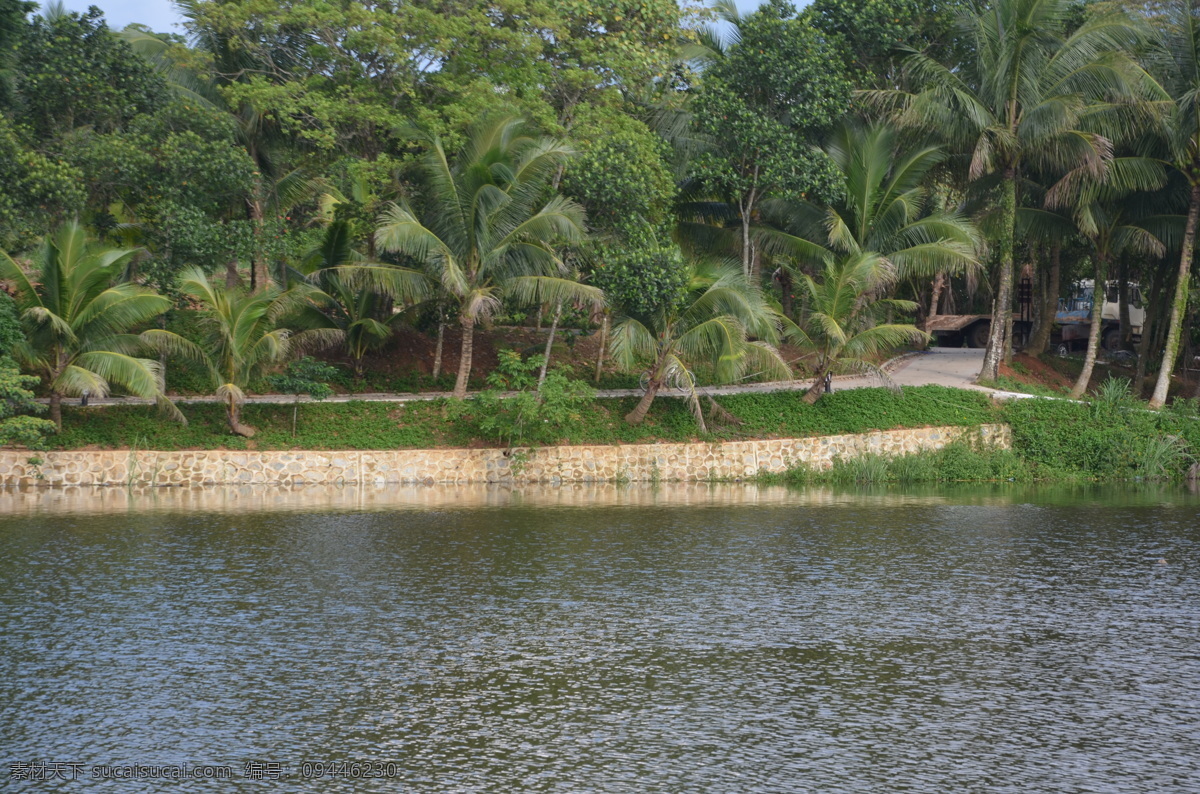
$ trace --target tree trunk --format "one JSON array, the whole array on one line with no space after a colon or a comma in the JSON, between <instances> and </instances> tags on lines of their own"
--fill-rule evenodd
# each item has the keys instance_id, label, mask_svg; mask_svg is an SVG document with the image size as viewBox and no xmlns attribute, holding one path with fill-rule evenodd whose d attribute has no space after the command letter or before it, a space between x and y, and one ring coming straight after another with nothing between
<instances>
[{"instance_id":1,"label":"tree trunk","mask_svg":"<svg viewBox=\"0 0 1200 794\"><path fill-rule=\"evenodd\" d=\"M1013 273L1013 255L1016 209L1016 168L1010 165L1005 169L1000 201L1001 221L1001 233L998 241L999 253L999 267L998 282L988 344L979 378L993 381L998 377L1000 360L1012 357L1006 343L1011 341L1011 337L1006 339L1005 329L1011 324Z\"/></svg>"},{"instance_id":2,"label":"tree trunk","mask_svg":"<svg viewBox=\"0 0 1200 794\"><path fill-rule=\"evenodd\" d=\"M1134 384L1134 392L1138 399L1142 399L1146 374L1147 359L1151 345L1152 337L1160 320L1161 311L1159 307L1162 278L1157 268L1152 271L1151 281L1148 292L1144 294L1145 313L1143 322L1141 338L1137 348L1137 361Z\"/></svg>"},{"instance_id":3,"label":"tree trunk","mask_svg":"<svg viewBox=\"0 0 1200 794\"><path fill-rule=\"evenodd\" d=\"M927 333L931 328L938 315L938 306L945 283L946 279L946 272L938 272L932 283L932 290L929 302L929 311L924 323L924 329Z\"/></svg>"},{"instance_id":4,"label":"tree trunk","mask_svg":"<svg viewBox=\"0 0 1200 794\"><path fill-rule=\"evenodd\" d=\"M1003 348L1004 352L1003 359L1004 364L1011 367L1013 352L1013 317L1011 311L1005 316L1004 335L1004 344Z\"/></svg>"},{"instance_id":5,"label":"tree trunk","mask_svg":"<svg viewBox=\"0 0 1200 794\"><path fill-rule=\"evenodd\" d=\"M599 349L596 365L594 382L597 386L600 381L605 356L607 339L609 331L609 315L605 311L602 321L601 333Z\"/></svg>"},{"instance_id":6,"label":"tree trunk","mask_svg":"<svg viewBox=\"0 0 1200 794\"><path fill-rule=\"evenodd\" d=\"M1107 253L1097 252L1096 257L1092 315L1087 348L1083 368L1069 395L1069 399L1079 399L1085 395L1093 372L1100 341L1103 309L1106 296Z\"/></svg>"},{"instance_id":7,"label":"tree trunk","mask_svg":"<svg viewBox=\"0 0 1200 794\"><path fill-rule=\"evenodd\" d=\"M539 392L545 380L551 355L554 340L558 324L561 318L562 308L562 302L560 299L556 304L555 311L545 347L545 351L542 364L540 368L537 384Z\"/></svg>"},{"instance_id":8,"label":"tree trunk","mask_svg":"<svg viewBox=\"0 0 1200 794\"><path fill-rule=\"evenodd\" d=\"M1132 331L1130 317L1128 276L1128 263L1122 256L1118 269L1118 301L1120 332L1120 350L1131 350Z\"/></svg>"},{"instance_id":9,"label":"tree trunk","mask_svg":"<svg viewBox=\"0 0 1200 794\"><path fill-rule=\"evenodd\" d=\"M741 209L742 235L742 265L744 277L749 281L751 273L751 263L750 218L747 204L743 202Z\"/></svg>"},{"instance_id":10,"label":"tree trunk","mask_svg":"<svg viewBox=\"0 0 1200 794\"><path fill-rule=\"evenodd\" d=\"M957 309L952 279L948 279L944 290L942 294L941 306L939 308L939 314L951 315L957 313Z\"/></svg>"},{"instance_id":11,"label":"tree trunk","mask_svg":"<svg viewBox=\"0 0 1200 794\"><path fill-rule=\"evenodd\" d=\"M246 425L241 422L241 410L242 406L230 396L226 405L227 421L230 429L234 434L249 438L253 437L256 433L253 427Z\"/></svg>"},{"instance_id":12,"label":"tree trunk","mask_svg":"<svg viewBox=\"0 0 1200 794\"><path fill-rule=\"evenodd\" d=\"M62 432L62 406L63 394L57 391L51 391L50 395L49 410L50 420L54 422L59 432Z\"/></svg>"},{"instance_id":13,"label":"tree trunk","mask_svg":"<svg viewBox=\"0 0 1200 794\"><path fill-rule=\"evenodd\" d=\"M231 259L226 263L225 282L226 288L230 290L234 289L240 284L241 280L239 272L239 263L237 259Z\"/></svg>"},{"instance_id":14,"label":"tree trunk","mask_svg":"<svg viewBox=\"0 0 1200 794\"><path fill-rule=\"evenodd\" d=\"M1043 289L1041 310L1026 351L1029 355L1038 356L1044 353L1048 347L1057 311L1061 272L1061 242L1054 241L1051 248L1049 274Z\"/></svg>"},{"instance_id":15,"label":"tree trunk","mask_svg":"<svg viewBox=\"0 0 1200 794\"><path fill-rule=\"evenodd\" d=\"M440 376L442 367L445 323L439 320L436 346L432 373L432 377L435 381Z\"/></svg>"},{"instance_id":16,"label":"tree trunk","mask_svg":"<svg viewBox=\"0 0 1200 794\"><path fill-rule=\"evenodd\" d=\"M263 231L263 210L261 201L256 197L248 201L248 212L251 222L253 237L253 245L250 276L251 284L251 290L265 289L270 280L267 271L265 258L263 257L261 240Z\"/></svg>"},{"instance_id":17,"label":"tree trunk","mask_svg":"<svg viewBox=\"0 0 1200 794\"><path fill-rule=\"evenodd\" d=\"M628 424L637 425L641 424L645 419L658 391L661 387L661 381L652 378L645 393L639 402L631 412L625 416L625 420Z\"/></svg>"},{"instance_id":18,"label":"tree trunk","mask_svg":"<svg viewBox=\"0 0 1200 794\"><path fill-rule=\"evenodd\" d=\"M1187 304L1191 265L1196 237L1197 220L1200 215L1200 183L1192 184L1189 210L1186 223L1175 293L1171 308L1168 333L1161 366L1155 388L1149 404L1152 409L1161 408L1167 399L1171 378L1180 345L1182 321Z\"/></svg>"},{"instance_id":19,"label":"tree trunk","mask_svg":"<svg viewBox=\"0 0 1200 794\"><path fill-rule=\"evenodd\" d=\"M778 275L781 292L781 308L785 317L792 318L794 306L794 300L792 292L794 288L793 281L790 271L785 267L780 267L778 271Z\"/></svg>"},{"instance_id":20,"label":"tree trunk","mask_svg":"<svg viewBox=\"0 0 1200 794\"><path fill-rule=\"evenodd\" d=\"M465 398L472 366L474 318L462 314L460 321L462 332L462 340L459 367L455 385L451 396L457 399Z\"/></svg>"},{"instance_id":21,"label":"tree trunk","mask_svg":"<svg viewBox=\"0 0 1200 794\"><path fill-rule=\"evenodd\" d=\"M703 415L703 410L700 404L698 396L694 392L686 398L690 409L699 426L699 430L703 435L708 433L707 425Z\"/></svg>"},{"instance_id":22,"label":"tree trunk","mask_svg":"<svg viewBox=\"0 0 1200 794\"><path fill-rule=\"evenodd\" d=\"M814 404L820 399L824 392L826 378L830 375L831 367L826 365L825 367L820 368L812 385L805 393L802 398L805 403L810 405Z\"/></svg>"}]
</instances>

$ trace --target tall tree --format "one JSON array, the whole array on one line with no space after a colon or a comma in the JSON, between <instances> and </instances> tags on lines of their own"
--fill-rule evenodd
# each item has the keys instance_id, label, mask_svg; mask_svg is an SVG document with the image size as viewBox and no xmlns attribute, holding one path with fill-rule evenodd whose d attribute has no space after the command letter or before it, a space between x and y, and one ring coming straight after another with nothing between
<instances>
[{"instance_id":1,"label":"tall tree","mask_svg":"<svg viewBox=\"0 0 1200 794\"><path fill-rule=\"evenodd\" d=\"M1149 405L1155 409L1165 404L1182 337L1182 328L1187 307L1198 220L1200 220L1200 0L1170 0L1161 20L1162 47L1156 51L1152 60L1153 69L1172 99L1168 138L1172 163L1187 179L1190 190L1187 217L1162 363Z\"/></svg>"},{"instance_id":2,"label":"tall tree","mask_svg":"<svg viewBox=\"0 0 1200 794\"><path fill-rule=\"evenodd\" d=\"M87 127L103 133L119 129L136 115L154 109L166 96L166 86L150 65L136 56L130 48L107 28L100 10L93 5L83 14L66 11L59 3L50 3L39 16L34 16L18 40L14 61L16 93L16 118L29 126L40 140L49 141L80 127Z\"/></svg>"},{"instance_id":3,"label":"tall tree","mask_svg":"<svg viewBox=\"0 0 1200 794\"><path fill-rule=\"evenodd\" d=\"M1159 257L1165 254L1166 246L1138 216L1146 214L1144 201L1139 202L1138 191L1153 191L1163 187L1166 180L1165 171L1160 162L1140 157L1118 157L1111 161L1102 181L1085 181L1072 191L1072 185L1059 183L1064 190L1052 191L1046 201L1052 208L1069 206L1080 232L1092 245L1094 294L1088 344L1083 368L1070 394L1071 399L1077 399L1086 394L1100 345L1103 308L1108 296L1107 284L1117 257L1129 253Z\"/></svg>"},{"instance_id":4,"label":"tall tree","mask_svg":"<svg viewBox=\"0 0 1200 794\"><path fill-rule=\"evenodd\" d=\"M273 286L251 293L239 287L229 288L211 281L201 269L193 268L181 273L178 289L200 306L203 335L200 345L177 338L160 342L162 348L168 352L189 358L205 368L218 398L222 400L230 432L246 437L255 435L256 429L242 422L242 409L248 389L272 369L285 361L292 352L307 346L328 343L329 335L321 331L306 331L296 335L282 324L284 316L295 310L304 299L302 293L292 290L284 292Z\"/></svg>"},{"instance_id":5,"label":"tall tree","mask_svg":"<svg viewBox=\"0 0 1200 794\"><path fill-rule=\"evenodd\" d=\"M554 140L521 136L522 121L502 118L480 125L451 163L439 138L433 137L424 162L426 211L421 214L407 202L392 204L381 216L375 239L380 250L404 254L418 261L457 307L462 339L459 369L453 395L464 398L471 372L474 330L479 321L494 314L507 296L522 304L578 300L596 304L604 302L599 290L565 277L554 243L583 239L583 208L550 189L550 182L571 151Z\"/></svg>"},{"instance_id":6,"label":"tall tree","mask_svg":"<svg viewBox=\"0 0 1200 794\"><path fill-rule=\"evenodd\" d=\"M814 145L849 107L851 83L838 67L843 62L824 37L804 18L796 18L794 7L780 0L773 0L739 22L737 39L705 71L691 109L700 132L712 143L708 151L696 158L691 169L692 194L699 199L715 199L727 205L739 233L734 247L740 254L743 272L750 278L758 266L752 231L762 202L774 193L799 198L810 192L829 192L835 178Z\"/></svg>"},{"instance_id":7,"label":"tall tree","mask_svg":"<svg viewBox=\"0 0 1200 794\"><path fill-rule=\"evenodd\" d=\"M1027 166L1063 174L1065 179L1102 176L1112 155L1111 135L1101 134L1106 130L1127 129L1131 115L1125 102L1150 94L1152 83L1130 55L1146 40L1147 32L1123 14L1092 15L1072 31L1067 28L1074 8L1069 0L998 0L989 6L979 6L968 20L966 57L958 64L947 66L920 52L908 56L905 69L920 88L914 93L890 90L867 92L867 97L897 109L900 123L933 130L970 154L969 178L981 187L994 185L999 231L995 244L997 267L993 321L981 378L996 379L1000 362L1008 353L1012 340L1005 335L1012 314L1014 232L1021 175Z\"/></svg>"}]
</instances>

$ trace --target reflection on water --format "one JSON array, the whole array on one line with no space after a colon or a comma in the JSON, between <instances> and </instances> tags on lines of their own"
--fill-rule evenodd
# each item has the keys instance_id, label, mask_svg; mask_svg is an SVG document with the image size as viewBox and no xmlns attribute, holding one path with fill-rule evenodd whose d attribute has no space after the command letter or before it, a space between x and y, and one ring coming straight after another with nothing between
<instances>
[{"instance_id":1,"label":"reflection on water","mask_svg":"<svg viewBox=\"0 0 1200 794\"><path fill-rule=\"evenodd\" d=\"M1151 792L1196 790L1200 774L1200 513L1194 495L1174 490L793 491L749 486L670 486L535 488L44 490L0 493L0 763L47 761L98 764L221 764L233 768L233 781L179 783L179 791L326 790L298 780L304 762L369 761L395 778L340 781L344 791L845 791ZM81 779L56 790L159 791L159 781L100 783ZM279 763L290 780L258 782L243 778L247 763ZM50 786L3 781L10 790L50 790Z\"/></svg>"},{"instance_id":2,"label":"reflection on water","mask_svg":"<svg viewBox=\"0 0 1200 794\"><path fill-rule=\"evenodd\" d=\"M321 485L287 486L259 485L178 487L121 487L81 486L0 489L0 516L27 513L92 513L143 511L358 511L532 506L545 507L666 507L804 505L815 506L875 506L881 508L905 505L965 504L1162 505L1200 505L1200 495L1195 486L1136 484L1089 484L1034 486L1008 484L916 487L880 486L798 488L724 483L637 483L619 484L514 485L504 484L446 485Z\"/></svg>"}]
</instances>

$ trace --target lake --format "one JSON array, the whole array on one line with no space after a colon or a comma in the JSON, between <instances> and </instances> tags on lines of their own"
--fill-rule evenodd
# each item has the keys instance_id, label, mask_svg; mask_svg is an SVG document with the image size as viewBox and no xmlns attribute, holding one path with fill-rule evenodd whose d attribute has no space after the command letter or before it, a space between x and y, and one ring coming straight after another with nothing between
<instances>
[{"instance_id":1,"label":"lake","mask_svg":"<svg viewBox=\"0 0 1200 794\"><path fill-rule=\"evenodd\" d=\"M36 490L0 495L0 789L158 791L171 776L170 790L749 792L843 791L1130 792L1200 791L1200 497L1183 489L1130 488L799 491L748 485L504 488ZM19 780L55 773L74 782Z\"/></svg>"}]
</instances>

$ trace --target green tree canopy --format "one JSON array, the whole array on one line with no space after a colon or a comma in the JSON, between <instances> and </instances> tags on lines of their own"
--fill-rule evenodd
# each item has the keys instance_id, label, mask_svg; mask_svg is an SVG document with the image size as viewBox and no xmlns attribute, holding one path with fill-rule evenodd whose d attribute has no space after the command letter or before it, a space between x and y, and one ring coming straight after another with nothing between
<instances>
[{"instance_id":1,"label":"green tree canopy","mask_svg":"<svg viewBox=\"0 0 1200 794\"><path fill-rule=\"evenodd\" d=\"M754 254L750 231L762 200L772 195L801 197L810 193L833 194L836 177L814 146L849 107L851 84L839 66L843 61L830 42L790 5L774 0L740 21L738 41L706 69L692 107L697 126L712 144L709 150L695 160L691 173L697 187L696 195L713 197L727 204L741 226L740 248L743 270L749 276L754 267Z\"/></svg>"},{"instance_id":2,"label":"green tree canopy","mask_svg":"<svg viewBox=\"0 0 1200 794\"><path fill-rule=\"evenodd\" d=\"M32 17L19 39L14 59L15 87L14 113L17 119L31 128L39 141L47 141L80 127L89 127L100 132L110 132L123 126L139 114L151 110L165 99L166 86L150 65L135 55L128 45L112 34L103 20L102 12L93 5L83 15L52 4L39 16Z\"/></svg>"}]
</instances>

